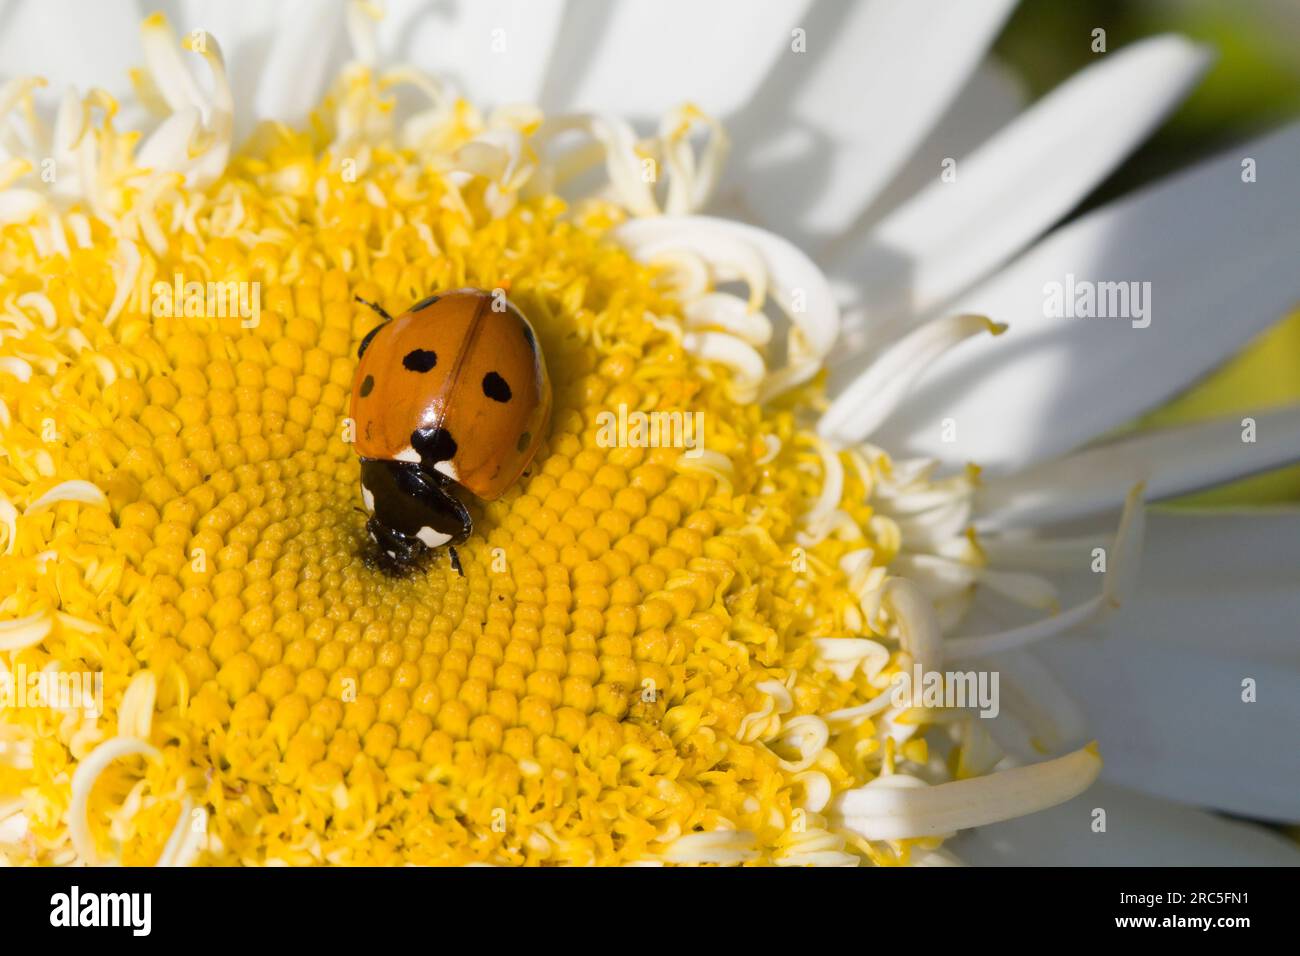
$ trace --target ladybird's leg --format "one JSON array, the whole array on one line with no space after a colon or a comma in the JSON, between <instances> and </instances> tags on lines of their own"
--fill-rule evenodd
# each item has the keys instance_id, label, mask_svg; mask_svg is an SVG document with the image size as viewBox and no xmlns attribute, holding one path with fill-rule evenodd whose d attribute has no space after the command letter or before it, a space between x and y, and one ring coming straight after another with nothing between
<instances>
[{"instance_id":1,"label":"ladybird's leg","mask_svg":"<svg viewBox=\"0 0 1300 956\"><path fill-rule=\"evenodd\" d=\"M409 565L415 563L427 550L424 544L417 539L387 526L376 518L372 517L367 521L367 531L379 550L388 558L400 565Z\"/></svg>"},{"instance_id":2,"label":"ladybird's leg","mask_svg":"<svg viewBox=\"0 0 1300 956\"><path fill-rule=\"evenodd\" d=\"M449 546L448 549L452 568L463 578L464 574L456 548L453 546Z\"/></svg>"},{"instance_id":3,"label":"ladybird's leg","mask_svg":"<svg viewBox=\"0 0 1300 956\"><path fill-rule=\"evenodd\" d=\"M375 303L365 300L358 296L354 296L355 301L359 303L367 306L373 310L378 314L386 321L392 321L392 316L387 313L381 306Z\"/></svg>"}]
</instances>

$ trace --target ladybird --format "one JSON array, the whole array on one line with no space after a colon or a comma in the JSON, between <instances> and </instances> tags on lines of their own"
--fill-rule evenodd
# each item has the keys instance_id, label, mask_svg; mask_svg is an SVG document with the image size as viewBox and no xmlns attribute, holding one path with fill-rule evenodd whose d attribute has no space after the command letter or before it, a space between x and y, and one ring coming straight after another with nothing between
<instances>
[{"instance_id":1,"label":"ladybird","mask_svg":"<svg viewBox=\"0 0 1300 956\"><path fill-rule=\"evenodd\" d=\"M355 449L361 461L361 496L368 516L366 529L382 553L398 566L409 566L430 550L447 545L454 567L460 568L454 548L472 533L472 520L462 498L465 491L487 501L499 498L521 477L544 439L552 405L551 387L542 351L530 322L502 293L466 288L429 296L395 318L368 302L385 319L361 340L351 398L351 417L355 425Z\"/></svg>"}]
</instances>

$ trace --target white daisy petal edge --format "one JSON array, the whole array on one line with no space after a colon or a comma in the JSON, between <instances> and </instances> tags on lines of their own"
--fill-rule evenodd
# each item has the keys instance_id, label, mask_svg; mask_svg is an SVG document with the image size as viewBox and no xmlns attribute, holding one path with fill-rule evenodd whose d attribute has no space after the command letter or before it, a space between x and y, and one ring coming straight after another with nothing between
<instances>
[{"instance_id":1,"label":"white daisy petal edge","mask_svg":"<svg viewBox=\"0 0 1300 956\"><path fill-rule=\"evenodd\" d=\"M74 19L69 17L66 8L54 3L11 2L4 5L4 28L0 33L0 77L7 79L30 75L45 76L56 91L75 85L83 92L93 87L105 88L115 96L129 91L128 70L138 62L137 38L140 9L133 0L101 0L80 6ZM32 37L58 37L57 45L30 42Z\"/></svg>"},{"instance_id":2,"label":"white daisy petal edge","mask_svg":"<svg viewBox=\"0 0 1300 956\"><path fill-rule=\"evenodd\" d=\"M968 156L1001 132L1021 114L1028 100L1028 93L1021 78L996 57L989 55L971 75L959 94L883 190L878 193L859 217L856 226L833 240L824 251L825 261L833 263L841 249L845 249L930 185L946 159ZM832 269L831 278L843 292L842 301L848 303L860 299L864 293L853 274L840 275Z\"/></svg>"},{"instance_id":3,"label":"white daisy petal edge","mask_svg":"<svg viewBox=\"0 0 1300 956\"><path fill-rule=\"evenodd\" d=\"M1206 594L1212 584L1232 589L1295 588L1300 570L1300 508L1281 506L1228 509L1166 509L1149 515L1146 553L1150 560L1142 573L1143 588ZM1300 588L1295 598L1300 602Z\"/></svg>"},{"instance_id":4,"label":"white daisy petal edge","mask_svg":"<svg viewBox=\"0 0 1300 956\"><path fill-rule=\"evenodd\" d=\"M818 431L824 438L844 444L852 444L866 440L892 415L903 401L914 382L932 362L967 339L984 332L997 336L1006 330L1006 326L977 314L957 314L932 320L894 343L873 361L859 377L841 393L819 420Z\"/></svg>"},{"instance_id":5,"label":"white daisy petal edge","mask_svg":"<svg viewBox=\"0 0 1300 956\"><path fill-rule=\"evenodd\" d=\"M1224 634L1224 647L1217 653L1151 641L1134 626L1116 619L1107 626L1102 637L1084 633L1042 646L1038 652L1082 706L1090 732L1106 751L1107 778L1150 793L1192 805L1206 806L1263 819L1300 823L1300 800L1297 796L1295 728L1300 726L1300 664L1248 660Z\"/></svg>"},{"instance_id":6,"label":"white daisy petal edge","mask_svg":"<svg viewBox=\"0 0 1300 956\"><path fill-rule=\"evenodd\" d=\"M1294 731L1300 720L1300 669L1295 652L1295 622L1300 619L1300 510L1266 511L1238 514L1167 512L1150 516L1142 581L1122 613L1038 650L1086 714L1089 731L1097 736L1108 761L1103 777L1149 794L1260 818L1300 822ZM1088 573L1062 580L1064 600L1075 600L1093 586ZM1213 754L1212 771L1207 771L1206 754Z\"/></svg>"},{"instance_id":7,"label":"white daisy petal edge","mask_svg":"<svg viewBox=\"0 0 1300 956\"><path fill-rule=\"evenodd\" d=\"M376 32L377 47L388 56L425 67L437 63L439 76L476 104L485 107L519 103L541 103L544 83L564 59L564 49L583 20L599 19L599 11L562 0L480 0L452 5L415 0L388 0Z\"/></svg>"},{"instance_id":8,"label":"white daisy petal edge","mask_svg":"<svg viewBox=\"0 0 1300 956\"><path fill-rule=\"evenodd\" d=\"M790 53L791 33L803 20L811 0L656 0L652 3L611 4L604 0L569 0L539 105L549 112L594 111L615 113L632 119L654 121L681 102L692 102L713 115L728 116L750 104L761 82L779 56Z\"/></svg>"},{"instance_id":9,"label":"white daisy petal edge","mask_svg":"<svg viewBox=\"0 0 1300 956\"><path fill-rule=\"evenodd\" d=\"M985 284L955 301L951 311L983 313L1008 324L1009 331L997 344L975 341L942 357L928 370L906 404L875 439L898 453L930 456L953 464L974 460L993 473L1004 473L1059 455L1119 426L1176 393L1283 316L1300 298L1294 253L1300 240L1300 184L1291 173L1300 150L1300 123L1225 152L1170 179L1089 214L1061 228ZM1065 284L1070 276L1091 282L1147 282L1150 293L1146 319L1048 317L1049 284ZM956 423L953 441L944 441L943 419ZM1256 169L1257 182L1242 181L1250 168Z\"/></svg>"},{"instance_id":10,"label":"white daisy petal edge","mask_svg":"<svg viewBox=\"0 0 1300 956\"><path fill-rule=\"evenodd\" d=\"M976 526L982 530L1045 524L1087 516L1115 508L1135 482L1145 482L1147 498L1155 500L1210 486L1300 459L1300 404L1267 411L1249 412L1204 422L1142 432L1040 464L1014 474L988 480L975 494Z\"/></svg>"},{"instance_id":11,"label":"white daisy petal edge","mask_svg":"<svg viewBox=\"0 0 1300 956\"><path fill-rule=\"evenodd\" d=\"M864 0L853 4L820 3L801 26L806 33L807 53L787 48L750 107L736 122L736 165L746 201L760 221L808 249L844 231L887 184L960 91L1015 5L1015 0L971 0L956 5L942 0Z\"/></svg>"},{"instance_id":12,"label":"white daisy petal edge","mask_svg":"<svg viewBox=\"0 0 1300 956\"><path fill-rule=\"evenodd\" d=\"M316 106L331 78L332 56L343 42L343 21L338 8L311 0L296 0L280 10L280 28L275 30L253 104L255 116L290 123L302 123Z\"/></svg>"},{"instance_id":13,"label":"white daisy petal edge","mask_svg":"<svg viewBox=\"0 0 1300 956\"><path fill-rule=\"evenodd\" d=\"M1300 850L1284 838L1261 828L1221 818L1208 813L1154 799L1101 781L1077 798L1034 815L965 832L945 846L957 857L971 865L1094 866L1300 866ZM1093 830L1096 810L1104 811L1105 832Z\"/></svg>"},{"instance_id":14,"label":"white daisy petal edge","mask_svg":"<svg viewBox=\"0 0 1300 956\"><path fill-rule=\"evenodd\" d=\"M1208 50L1179 36L1165 35L1140 41L1106 56L1068 80L968 156L956 157L951 167L934 166L926 187L866 234L838 248L826 265L832 278L850 278L866 299L853 305L870 313L900 311L907 317L926 313L1003 262L1059 219L1122 161L1194 87L1212 60ZM940 175L950 168L955 179Z\"/></svg>"}]
</instances>

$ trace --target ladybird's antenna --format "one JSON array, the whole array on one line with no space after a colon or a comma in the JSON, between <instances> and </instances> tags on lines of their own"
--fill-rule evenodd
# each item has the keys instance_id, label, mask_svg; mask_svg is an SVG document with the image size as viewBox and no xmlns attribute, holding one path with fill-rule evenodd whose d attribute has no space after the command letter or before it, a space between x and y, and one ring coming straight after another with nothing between
<instances>
[{"instance_id":1,"label":"ladybird's antenna","mask_svg":"<svg viewBox=\"0 0 1300 956\"><path fill-rule=\"evenodd\" d=\"M392 321L392 316L387 313L381 306L375 303L365 300L358 296L354 296L355 301L369 307L382 317L386 321Z\"/></svg>"}]
</instances>

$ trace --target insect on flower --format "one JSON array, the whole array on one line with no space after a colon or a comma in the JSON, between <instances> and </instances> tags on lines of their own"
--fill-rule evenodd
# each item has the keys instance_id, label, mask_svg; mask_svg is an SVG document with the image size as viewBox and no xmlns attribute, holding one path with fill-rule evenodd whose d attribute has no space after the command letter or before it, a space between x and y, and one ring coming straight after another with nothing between
<instances>
[{"instance_id":1,"label":"insect on flower","mask_svg":"<svg viewBox=\"0 0 1300 956\"><path fill-rule=\"evenodd\" d=\"M542 442L552 406L551 388L540 346L528 319L500 292L460 289L427 297L396 318L372 304L385 321L363 338L351 396L351 416L357 424L356 450L361 459L361 488L370 536L384 556L399 567L409 567L433 549L447 546L454 568L461 570L455 547L472 533L472 519L460 496L467 491L486 501L497 499L514 484L532 460Z\"/></svg>"}]
</instances>

